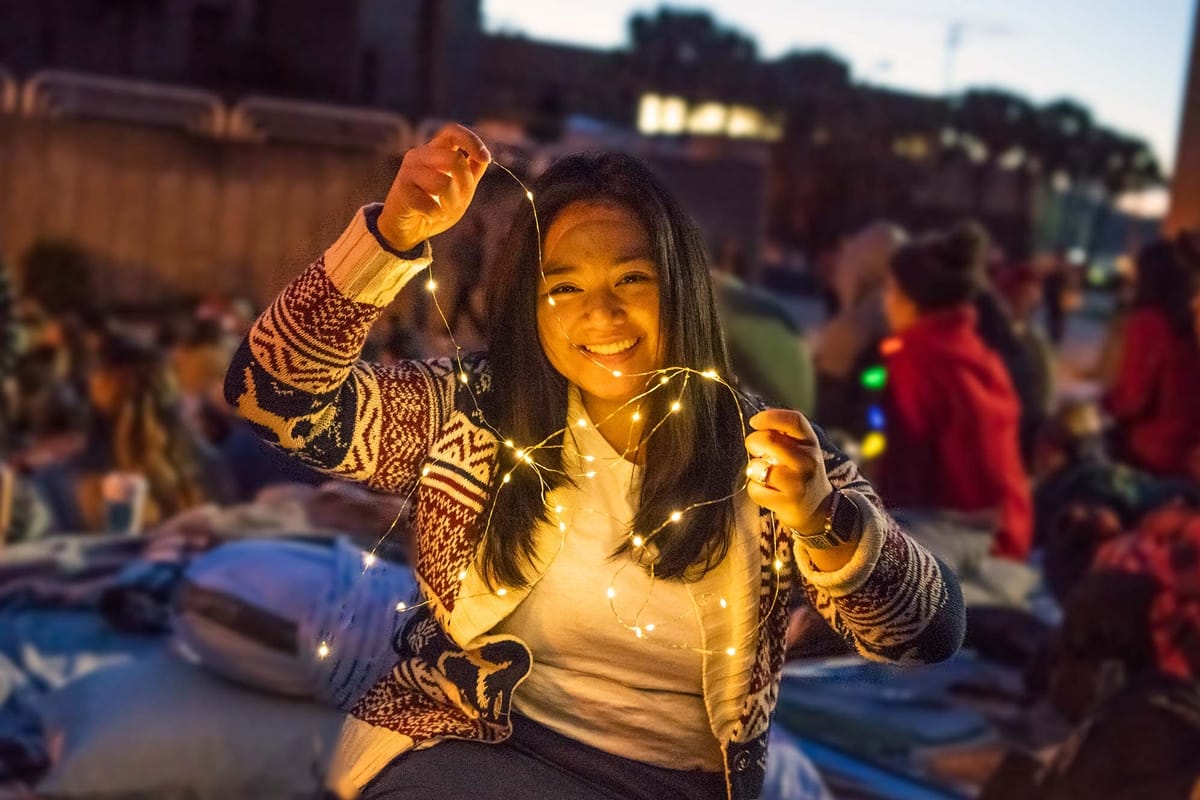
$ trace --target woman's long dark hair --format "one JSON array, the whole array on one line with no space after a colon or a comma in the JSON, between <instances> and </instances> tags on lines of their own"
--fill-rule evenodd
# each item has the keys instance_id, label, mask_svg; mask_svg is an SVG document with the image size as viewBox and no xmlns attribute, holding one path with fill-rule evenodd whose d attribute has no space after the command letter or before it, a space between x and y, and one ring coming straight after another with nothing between
<instances>
[{"instance_id":1,"label":"woman's long dark hair","mask_svg":"<svg viewBox=\"0 0 1200 800\"><path fill-rule=\"evenodd\" d=\"M611 202L629 211L646 226L657 265L660 296L659 322L664 366L684 366L699 370L715 369L726 381L734 381L715 306L703 242L693 222L643 163L621 153L568 156L554 164L531 186L543 235L566 206L583 201ZM537 334L537 305L540 289L538 234L530 204L522 204L502 249L489 296L489 351L494 385L483 401L488 421L506 437L522 444L550 441L535 457L550 491L570 481L562 472L562 433L550 438L567 424L568 383L545 356ZM647 533L656 530L676 509L729 496L746 464L737 400L720 383L691 374L682 393L683 376L651 394L641 408L651 422L670 417L644 444L646 459L633 531ZM495 507L483 547L482 570L488 581L511 586L526 585L525 569L532 563L535 525L547 518L542 482L531 467L518 467L515 450L501 446L499 476L513 470L510 484L495 483ZM715 566L727 553L735 519L732 499L695 508L655 535L654 575L666 578L692 577ZM679 399L685 412L671 415L670 404Z\"/></svg>"},{"instance_id":2,"label":"woman's long dark hair","mask_svg":"<svg viewBox=\"0 0 1200 800\"><path fill-rule=\"evenodd\" d=\"M1176 336L1189 339L1193 337L1193 318L1190 305L1192 293L1191 277L1186 266L1173 244L1166 240L1157 240L1143 247L1137 255L1136 264L1137 268L1133 308L1150 308L1159 310L1165 317Z\"/></svg>"}]
</instances>

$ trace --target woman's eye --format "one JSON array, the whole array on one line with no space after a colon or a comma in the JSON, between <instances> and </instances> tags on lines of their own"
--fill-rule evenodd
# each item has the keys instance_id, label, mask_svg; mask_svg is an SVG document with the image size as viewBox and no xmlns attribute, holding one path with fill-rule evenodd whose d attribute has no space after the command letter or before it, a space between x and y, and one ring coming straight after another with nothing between
<instances>
[{"instance_id":1,"label":"woman's eye","mask_svg":"<svg viewBox=\"0 0 1200 800\"><path fill-rule=\"evenodd\" d=\"M549 290L549 294L553 295L557 295L576 292L579 291L576 287L564 284L553 287Z\"/></svg>"},{"instance_id":2,"label":"woman's eye","mask_svg":"<svg viewBox=\"0 0 1200 800\"><path fill-rule=\"evenodd\" d=\"M652 280L651 276L644 273L630 273L621 277L619 283L632 283L643 282Z\"/></svg>"}]
</instances>

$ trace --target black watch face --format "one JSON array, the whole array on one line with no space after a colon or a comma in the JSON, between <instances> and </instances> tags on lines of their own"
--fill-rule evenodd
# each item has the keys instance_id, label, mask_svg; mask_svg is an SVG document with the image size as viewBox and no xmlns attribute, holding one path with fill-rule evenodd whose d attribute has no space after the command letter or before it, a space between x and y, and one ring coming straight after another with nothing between
<instances>
[{"instance_id":1,"label":"black watch face","mask_svg":"<svg viewBox=\"0 0 1200 800\"><path fill-rule=\"evenodd\" d=\"M851 532L857 527L859 514L857 507L849 498L839 495L831 521L832 525L832 534L841 541L845 541L850 538Z\"/></svg>"}]
</instances>

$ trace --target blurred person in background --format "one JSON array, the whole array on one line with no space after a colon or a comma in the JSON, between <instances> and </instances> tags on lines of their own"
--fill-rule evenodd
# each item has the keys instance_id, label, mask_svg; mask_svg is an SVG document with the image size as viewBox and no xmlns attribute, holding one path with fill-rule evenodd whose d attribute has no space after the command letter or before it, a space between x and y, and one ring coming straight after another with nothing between
<instances>
[{"instance_id":1,"label":"blurred person in background","mask_svg":"<svg viewBox=\"0 0 1200 800\"><path fill-rule=\"evenodd\" d=\"M1021 440L1023 456L1027 465L1032 465L1033 452L1038 432L1054 409L1056 358L1055 349L1035 318L1042 305L1043 297L1042 283L1035 267L1028 261L999 270L993 280L994 293L981 293L981 297L996 297L1003 311L1006 347L999 347L997 341L981 330L981 336L1004 360L1022 405ZM980 309L982 326L983 312L978 299L976 305Z\"/></svg>"},{"instance_id":2,"label":"blurred person in background","mask_svg":"<svg viewBox=\"0 0 1200 800\"><path fill-rule=\"evenodd\" d=\"M817 378L819 407L816 416L827 427L860 434L865 415L864 402L860 396L859 371L876 357L877 347L888 331L883 308L883 291L890 258L906 238L904 231L890 222L878 221L859 231L845 241L838 250L833 266L832 283L838 302L838 312L821 330L814 357Z\"/></svg>"},{"instance_id":3,"label":"blurred person in background","mask_svg":"<svg viewBox=\"0 0 1200 800\"><path fill-rule=\"evenodd\" d=\"M210 501L223 502L233 498L224 462L185 422L176 379L163 352L121 335L110 335L100 349L99 360L89 379L88 431L81 452L42 468L34 474L35 482L54 512L57 531L101 531L106 525L103 483L109 474L130 474L144 478L146 490L140 518L147 528L185 509Z\"/></svg>"},{"instance_id":4,"label":"blurred person in background","mask_svg":"<svg viewBox=\"0 0 1200 800\"><path fill-rule=\"evenodd\" d=\"M1020 404L1003 363L976 333L977 311L972 304L985 280L986 233L975 224L965 223L947 232L932 234L902 246L891 259L883 302L887 321L895 335L884 348L888 377L885 393L885 413L888 444L882 458L879 482L882 496L894 507L995 513L995 533L992 555L1022 560L1029 554L1033 523L1029 481L1024 471L1019 446Z\"/></svg>"},{"instance_id":5,"label":"blurred person in background","mask_svg":"<svg viewBox=\"0 0 1200 800\"><path fill-rule=\"evenodd\" d=\"M814 414L816 388L812 357L798 322L785 306L768 292L748 285L744 282L746 267L742 251L735 241L726 243L711 270L716 302L734 371L745 388L760 395L771 404Z\"/></svg>"},{"instance_id":6,"label":"blurred person in background","mask_svg":"<svg viewBox=\"0 0 1200 800\"><path fill-rule=\"evenodd\" d=\"M13 376L20 359L22 334L18 317L16 293L5 262L0 259L0 545L35 538L45 532L49 526L48 512L38 496L11 458L14 437L12 413L17 387Z\"/></svg>"},{"instance_id":7,"label":"blurred person in background","mask_svg":"<svg viewBox=\"0 0 1200 800\"><path fill-rule=\"evenodd\" d=\"M1193 569L1174 565L1194 565L1200 555L1200 543L1195 535L1180 537L1173 548L1183 557L1156 559L1156 566L1134 560L1107 564L1078 583L1065 605L1063 624L1049 659L1045 690L1049 703L1075 727L1044 762L1027 753L1011 753L993 774L980 794L980 800L1150 800L1194 800L1200 790L1200 685L1197 681L1197 661L1183 661L1171 641L1190 642L1193 660L1200 637L1200 587Z\"/></svg>"},{"instance_id":8,"label":"blurred person in background","mask_svg":"<svg viewBox=\"0 0 1200 800\"><path fill-rule=\"evenodd\" d=\"M1116 422L1116 453L1119 458L1157 475L1188 477L1192 452L1200 443L1200 351L1194 331L1190 302L1192 283L1186 265L1173 244L1162 239L1144 247L1138 254L1134 298L1125 328L1116 379L1104 398L1104 405Z\"/></svg>"}]
</instances>

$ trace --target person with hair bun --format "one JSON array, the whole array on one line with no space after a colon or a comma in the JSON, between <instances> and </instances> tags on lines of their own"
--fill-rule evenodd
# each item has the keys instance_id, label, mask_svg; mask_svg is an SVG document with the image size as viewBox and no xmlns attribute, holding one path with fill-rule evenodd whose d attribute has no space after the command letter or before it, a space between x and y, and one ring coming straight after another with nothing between
<instances>
[{"instance_id":1,"label":"person with hair bun","mask_svg":"<svg viewBox=\"0 0 1200 800\"><path fill-rule=\"evenodd\" d=\"M1032 509L1029 481L1023 469L1019 444L1020 404L1001 359L976 334L977 318L972 302L985 281L986 233L975 223L964 223L946 232L928 235L902 246L892 258L884 297L885 313L894 336L884 346L888 378L885 394L885 415L889 446L883 456L879 486L890 506L997 513L993 555L1021 560L1028 556L1032 535Z\"/></svg>"}]
</instances>

